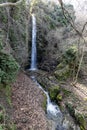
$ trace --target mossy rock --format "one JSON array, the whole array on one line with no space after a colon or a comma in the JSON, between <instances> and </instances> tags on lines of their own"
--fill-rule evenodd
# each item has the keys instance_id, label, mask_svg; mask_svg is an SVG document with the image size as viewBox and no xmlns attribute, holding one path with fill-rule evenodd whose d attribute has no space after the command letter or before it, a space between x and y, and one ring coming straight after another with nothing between
<instances>
[{"instance_id":1,"label":"mossy rock","mask_svg":"<svg viewBox=\"0 0 87 130\"><path fill-rule=\"evenodd\" d=\"M83 115L79 113L77 113L76 115L75 113L75 118L77 122L80 126L80 128L81 130L85 130L86 128L86 122Z\"/></svg>"},{"instance_id":2,"label":"mossy rock","mask_svg":"<svg viewBox=\"0 0 87 130\"><path fill-rule=\"evenodd\" d=\"M58 86L52 86L54 87L50 87L48 91L49 91L49 95L52 101L56 101L56 98L57 96L60 92L60 87Z\"/></svg>"},{"instance_id":3,"label":"mossy rock","mask_svg":"<svg viewBox=\"0 0 87 130\"><path fill-rule=\"evenodd\" d=\"M42 107L44 111L46 111L47 103L47 96L44 94L43 93L44 99L42 103Z\"/></svg>"},{"instance_id":4,"label":"mossy rock","mask_svg":"<svg viewBox=\"0 0 87 130\"><path fill-rule=\"evenodd\" d=\"M59 64L58 64L56 69L59 70L64 68L65 66L66 65L62 62Z\"/></svg>"},{"instance_id":5,"label":"mossy rock","mask_svg":"<svg viewBox=\"0 0 87 130\"><path fill-rule=\"evenodd\" d=\"M78 51L77 46L71 46L71 47L66 50L66 51L63 55L63 59L65 60L66 64L69 64L70 65L75 63L77 51Z\"/></svg>"},{"instance_id":6,"label":"mossy rock","mask_svg":"<svg viewBox=\"0 0 87 130\"><path fill-rule=\"evenodd\" d=\"M60 67L58 68L57 66L57 69L54 73L55 77L59 80L63 80L67 79L70 75L70 72L69 65L66 65L66 66L62 68Z\"/></svg>"},{"instance_id":7,"label":"mossy rock","mask_svg":"<svg viewBox=\"0 0 87 130\"><path fill-rule=\"evenodd\" d=\"M62 101L62 94L58 94L56 98L58 102L61 101Z\"/></svg>"}]
</instances>

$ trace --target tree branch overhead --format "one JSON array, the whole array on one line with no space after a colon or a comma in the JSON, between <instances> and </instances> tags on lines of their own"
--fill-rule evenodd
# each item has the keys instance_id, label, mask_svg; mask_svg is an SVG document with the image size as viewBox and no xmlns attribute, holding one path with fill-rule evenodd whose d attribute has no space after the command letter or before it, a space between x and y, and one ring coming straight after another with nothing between
<instances>
[{"instance_id":1,"label":"tree branch overhead","mask_svg":"<svg viewBox=\"0 0 87 130\"><path fill-rule=\"evenodd\" d=\"M25 0L20 0L14 3L10 2L8 2L0 4L0 7L4 7L11 6L15 6L19 4L23 1Z\"/></svg>"}]
</instances>

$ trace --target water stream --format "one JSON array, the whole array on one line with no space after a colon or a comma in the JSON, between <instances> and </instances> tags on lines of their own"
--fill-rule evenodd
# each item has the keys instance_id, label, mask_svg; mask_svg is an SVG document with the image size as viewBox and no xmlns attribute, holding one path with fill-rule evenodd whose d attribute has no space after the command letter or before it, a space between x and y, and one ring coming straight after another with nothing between
<instances>
[{"instance_id":1,"label":"water stream","mask_svg":"<svg viewBox=\"0 0 87 130\"><path fill-rule=\"evenodd\" d=\"M62 123L62 121L63 117L61 112L58 106L55 104L51 102L48 92L45 91L42 87L36 80L34 76L31 76L31 77L38 87L46 94L47 98L47 114L48 118L56 122L57 122L56 125L57 128L57 125L61 125ZM37 53L36 55L36 19L34 14L32 14L32 47L31 51L32 49L31 54L31 65L30 70L33 71L37 69L36 62L37 55L36 57Z\"/></svg>"},{"instance_id":2,"label":"water stream","mask_svg":"<svg viewBox=\"0 0 87 130\"><path fill-rule=\"evenodd\" d=\"M34 76L31 76L31 78L35 83L37 86L38 87L46 94L47 100L47 115L48 119L53 121L54 123L54 128L51 130L56 130L54 129L59 130L65 130L65 129L62 125L63 120L63 116L58 106L58 105L55 104L51 102L48 92L44 90L42 86L37 82ZM59 127L59 129L55 129L58 127Z\"/></svg>"},{"instance_id":3,"label":"water stream","mask_svg":"<svg viewBox=\"0 0 87 130\"><path fill-rule=\"evenodd\" d=\"M37 55L36 48L36 19L33 13L32 15L32 43L31 56L31 65L30 70L36 70L37 66L36 65L36 59Z\"/></svg>"},{"instance_id":4,"label":"water stream","mask_svg":"<svg viewBox=\"0 0 87 130\"><path fill-rule=\"evenodd\" d=\"M53 123L51 128L49 129L52 130L69 130L72 128L69 128L70 121L66 119L64 120L63 114L61 112L58 106L59 105L54 104L56 103L51 102L48 92L44 90L42 86L38 83L34 75L34 73L31 77L33 81L34 81L37 86L38 87L46 94L47 100L47 115L49 122L52 121ZM36 69L37 70L36 60L37 56L36 49L36 18L34 14L32 16L32 47L31 51L32 49L31 54L31 64L30 69L33 73ZM76 127L75 129L73 124L73 129L71 130L80 130Z\"/></svg>"},{"instance_id":5,"label":"water stream","mask_svg":"<svg viewBox=\"0 0 87 130\"><path fill-rule=\"evenodd\" d=\"M36 64L36 19L34 14L32 14L32 46L31 59L31 66L30 70L32 70L32 71L37 69ZM33 79L36 83L41 90L42 88L42 91L46 94L47 98L47 113L49 113L54 116L56 117L60 114L58 113L61 113L57 105L53 105L51 102L50 98L48 94L49 93L45 91L39 84L35 79L34 75L32 78L33 78Z\"/></svg>"}]
</instances>

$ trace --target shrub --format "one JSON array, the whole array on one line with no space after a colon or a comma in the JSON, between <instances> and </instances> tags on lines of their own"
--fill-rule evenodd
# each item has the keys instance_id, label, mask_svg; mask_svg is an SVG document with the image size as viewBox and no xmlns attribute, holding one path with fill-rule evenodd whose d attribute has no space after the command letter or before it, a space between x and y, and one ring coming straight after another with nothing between
<instances>
[{"instance_id":1,"label":"shrub","mask_svg":"<svg viewBox=\"0 0 87 130\"><path fill-rule=\"evenodd\" d=\"M71 47L67 49L63 56L64 60L65 60L66 64L74 66L72 65L75 64L77 55L77 47L75 46L71 46Z\"/></svg>"},{"instance_id":2,"label":"shrub","mask_svg":"<svg viewBox=\"0 0 87 130\"><path fill-rule=\"evenodd\" d=\"M72 46L70 47L66 50L62 56L62 57L61 61L59 65L57 65L56 70L54 73L56 78L59 80L65 80L71 76L75 77L73 76L75 76L78 69L79 63L79 56L77 59L77 53L78 51L76 46Z\"/></svg>"},{"instance_id":3,"label":"shrub","mask_svg":"<svg viewBox=\"0 0 87 130\"><path fill-rule=\"evenodd\" d=\"M5 54L2 52L0 52L0 83L8 84L9 83L13 82L15 79L15 77L18 71L19 67L19 66L15 60L11 55Z\"/></svg>"}]
</instances>

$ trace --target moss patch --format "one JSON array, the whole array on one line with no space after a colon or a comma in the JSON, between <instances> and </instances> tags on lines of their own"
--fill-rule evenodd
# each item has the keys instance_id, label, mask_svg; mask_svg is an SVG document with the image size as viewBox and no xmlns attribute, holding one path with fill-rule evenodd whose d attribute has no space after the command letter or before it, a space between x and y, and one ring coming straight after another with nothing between
<instances>
[{"instance_id":1,"label":"moss patch","mask_svg":"<svg viewBox=\"0 0 87 130\"><path fill-rule=\"evenodd\" d=\"M86 122L83 115L79 113L76 113L75 116L75 118L77 122L80 126L80 128L81 130L85 130L86 126Z\"/></svg>"},{"instance_id":2,"label":"moss patch","mask_svg":"<svg viewBox=\"0 0 87 130\"><path fill-rule=\"evenodd\" d=\"M59 80L64 80L68 78L70 74L70 70L68 65L67 64L64 68L60 63L58 67L57 65L57 69L54 73L55 77ZM62 64L64 64L63 62Z\"/></svg>"},{"instance_id":3,"label":"moss patch","mask_svg":"<svg viewBox=\"0 0 87 130\"><path fill-rule=\"evenodd\" d=\"M43 102L42 103L42 107L44 110L45 112L46 110L47 102L47 98L45 94L43 94L44 98Z\"/></svg>"},{"instance_id":4,"label":"moss patch","mask_svg":"<svg viewBox=\"0 0 87 130\"><path fill-rule=\"evenodd\" d=\"M58 94L56 98L58 102L59 101L62 101L62 94Z\"/></svg>"},{"instance_id":5,"label":"moss patch","mask_svg":"<svg viewBox=\"0 0 87 130\"><path fill-rule=\"evenodd\" d=\"M71 116L74 117L74 118L77 123L78 124L79 124L81 130L86 130L86 122L84 116L80 113L76 113L75 110L74 106L70 103L67 103L66 106Z\"/></svg>"},{"instance_id":6,"label":"moss patch","mask_svg":"<svg viewBox=\"0 0 87 130\"><path fill-rule=\"evenodd\" d=\"M60 64L57 65L56 70L54 73L55 77L59 80L66 80L68 77L73 76L74 77L77 71L78 67L77 51L77 47L76 46L72 46L68 48L64 53L63 55L62 53L62 58Z\"/></svg>"},{"instance_id":7,"label":"moss patch","mask_svg":"<svg viewBox=\"0 0 87 130\"><path fill-rule=\"evenodd\" d=\"M7 84L13 82L15 79L19 69L19 65L18 64L15 60L11 55L3 54L5 53L0 52L0 83L4 83Z\"/></svg>"},{"instance_id":8,"label":"moss patch","mask_svg":"<svg viewBox=\"0 0 87 130\"><path fill-rule=\"evenodd\" d=\"M58 86L52 86L54 87L50 87L49 90L49 95L52 101L56 101L56 99L57 95L60 93L60 87Z\"/></svg>"}]
</instances>

